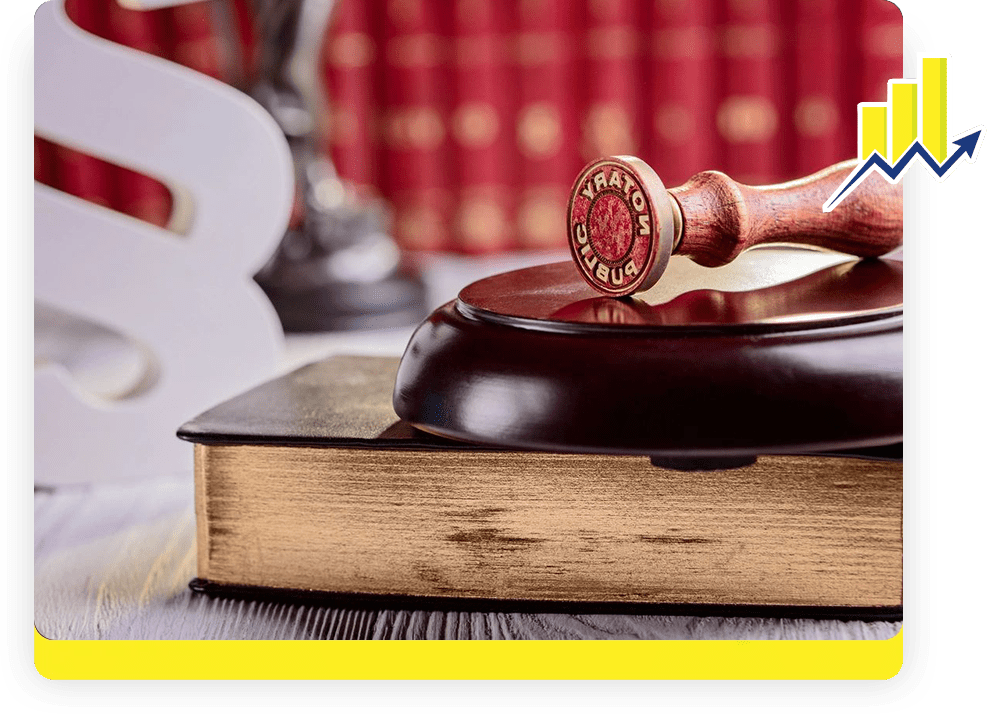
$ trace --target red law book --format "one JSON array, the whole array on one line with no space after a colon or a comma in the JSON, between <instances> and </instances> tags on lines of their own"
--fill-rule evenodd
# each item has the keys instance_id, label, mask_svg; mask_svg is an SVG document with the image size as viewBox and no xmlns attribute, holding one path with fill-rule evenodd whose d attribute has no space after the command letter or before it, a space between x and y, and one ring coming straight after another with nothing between
<instances>
[{"instance_id":1,"label":"red law book","mask_svg":"<svg viewBox=\"0 0 987 714\"><path fill-rule=\"evenodd\" d=\"M333 12L328 33L322 48L324 85L326 90L328 118L326 129L327 149L340 176L355 185L360 193L372 192L372 187L377 185L377 149L374 128L377 124L376 61L379 56L379 48L373 34L373 18L371 5L360 0L340 0Z\"/></svg>"},{"instance_id":2,"label":"red law book","mask_svg":"<svg viewBox=\"0 0 987 714\"><path fill-rule=\"evenodd\" d=\"M715 115L716 128L723 145L723 170L740 182L751 184L768 183L780 179L785 172L784 99L784 35L781 20L781 0L734 0L723 5L724 11L719 29L719 51L723 90Z\"/></svg>"},{"instance_id":3,"label":"red law book","mask_svg":"<svg viewBox=\"0 0 987 714\"><path fill-rule=\"evenodd\" d=\"M646 100L641 74L640 48L643 37L641 31L642 20L638 12L642 4L633 0L594 0L588 3L583 41L583 71L580 80L585 88L586 95L581 114L581 158L585 163L601 156L626 154L637 155L640 151L642 129L639 125L640 107Z\"/></svg>"},{"instance_id":4,"label":"red law book","mask_svg":"<svg viewBox=\"0 0 987 714\"><path fill-rule=\"evenodd\" d=\"M839 13L839 0L815 0L811 2L799 2L794 6L793 31L790 35L794 40L795 91L791 119L795 139L792 154L795 160L790 173L801 176L810 174L837 162L854 156L855 149L846 144L840 124L845 120L840 109L841 62L840 57L840 36L842 30Z\"/></svg>"},{"instance_id":5,"label":"red law book","mask_svg":"<svg viewBox=\"0 0 987 714\"><path fill-rule=\"evenodd\" d=\"M227 0L234 37L240 64L239 74L243 81L244 86L249 86L256 73L258 57L257 52L258 38L255 13L250 0Z\"/></svg>"},{"instance_id":6,"label":"red law book","mask_svg":"<svg viewBox=\"0 0 987 714\"><path fill-rule=\"evenodd\" d=\"M55 186L55 155L56 147L50 142L40 137L34 136L34 180L46 185L51 186Z\"/></svg>"},{"instance_id":7,"label":"red law book","mask_svg":"<svg viewBox=\"0 0 987 714\"><path fill-rule=\"evenodd\" d=\"M113 201L112 166L106 162L77 150L61 145L54 145L53 186L78 197L109 208ZM107 9L105 3L92 0L66 0L66 11L70 19L82 29L98 36L105 37L107 24Z\"/></svg>"},{"instance_id":8,"label":"red law book","mask_svg":"<svg viewBox=\"0 0 987 714\"><path fill-rule=\"evenodd\" d=\"M229 55L224 45L226 41L217 30L214 15L213 2L206 1L180 5L169 8L168 13L168 58L189 68L217 79L225 80L229 77L223 62Z\"/></svg>"},{"instance_id":9,"label":"red law book","mask_svg":"<svg viewBox=\"0 0 987 714\"><path fill-rule=\"evenodd\" d=\"M498 0L476 0L468 3L461 0L455 5L452 61L455 100L450 119L454 171L458 189L458 204L454 212L453 234L457 250L473 253L503 251L514 246L514 218L516 198L516 169L514 88L516 84L515 68L508 55L509 43L514 22L512 5Z\"/></svg>"},{"instance_id":10,"label":"red law book","mask_svg":"<svg viewBox=\"0 0 987 714\"><path fill-rule=\"evenodd\" d=\"M859 29L859 47L862 70L860 74L861 86L858 91L857 103L863 101L880 102L887 101L887 82L891 79L901 78L903 73L902 51L903 41L902 14L896 6L886 0L862 0L857 4L858 14L857 22Z\"/></svg>"},{"instance_id":11,"label":"red law book","mask_svg":"<svg viewBox=\"0 0 987 714\"><path fill-rule=\"evenodd\" d=\"M648 96L644 100L645 110L643 126L646 137L650 137L644 152L646 159L659 175L667 187L679 185L695 174L718 165L717 138L712 128L716 105L716 41L713 0L655 0L649 51L653 73Z\"/></svg>"},{"instance_id":12,"label":"red law book","mask_svg":"<svg viewBox=\"0 0 987 714\"><path fill-rule=\"evenodd\" d=\"M160 182L150 177L126 168L114 167L112 178L114 185L114 196L113 207L122 212L161 227L167 226L172 210L172 197L170 191ZM161 13L126 9L113 0L108 3L108 17L107 38L136 50L160 56L163 52Z\"/></svg>"},{"instance_id":13,"label":"red law book","mask_svg":"<svg viewBox=\"0 0 987 714\"><path fill-rule=\"evenodd\" d=\"M514 50L517 65L519 97L516 124L516 138L520 159L521 192L518 210L518 234L520 246L526 248L559 248L565 245L565 219L568 194L573 180L584 163L578 151L580 132L578 111L581 104L580 89L584 86L578 54L581 41L582 18L567 0L519 3L518 26Z\"/></svg>"},{"instance_id":14,"label":"red law book","mask_svg":"<svg viewBox=\"0 0 987 714\"><path fill-rule=\"evenodd\" d=\"M848 157L857 156L857 103L862 102L887 102L887 80L902 77L903 70L902 59L902 15L894 5L886 0L840 0L838 7L838 21L840 28L839 63L841 82L839 91L840 105L840 143L843 148L842 154Z\"/></svg>"},{"instance_id":15,"label":"red law book","mask_svg":"<svg viewBox=\"0 0 987 714\"><path fill-rule=\"evenodd\" d=\"M383 7L382 46L384 97L385 108L382 128L384 173L379 181L393 204L395 237L403 247L419 250L449 249L453 247L450 228L453 201L448 120L451 74L448 66L451 14L421 0L388 1Z\"/></svg>"}]
</instances>

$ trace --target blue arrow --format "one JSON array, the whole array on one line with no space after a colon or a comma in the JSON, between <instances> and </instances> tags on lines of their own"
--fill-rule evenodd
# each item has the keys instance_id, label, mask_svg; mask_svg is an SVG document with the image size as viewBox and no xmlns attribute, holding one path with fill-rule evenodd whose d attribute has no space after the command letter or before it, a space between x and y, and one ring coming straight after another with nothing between
<instances>
[{"instance_id":1,"label":"blue arrow","mask_svg":"<svg viewBox=\"0 0 987 714\"><path fill-rule=\"evenodd\" d=\"M940 178L944 176L963 154L967 154L972 159L981 133L979 129L951 142L959 147L941 166L919 140L915 140L904 154L892 165L887 162L884 157L875 152L854 172L851 180L837 193L828 200L826 205L833 205L841 196L852 188L867 172L873 166L877 167L889 180L894 181L907 167L910 162L917 156L921 157Z\"/></svg>"},{"instance_id":2,"label":"blue arrow","mask_svg":"<svg viewBox=\"0 0 987 714\"><path fill-rule=\"evenodd\" d=\"M965 153L972 159L981 134L981 130L976 130L965 136L951 142L959 147L937 170L934 165L934 160L933 160L932 168L941 178L957 160ZM913 147L917 144L923 151L924 157L927 162L932 158L920 143L916 141Z\"/></svg>"}]
</instances>

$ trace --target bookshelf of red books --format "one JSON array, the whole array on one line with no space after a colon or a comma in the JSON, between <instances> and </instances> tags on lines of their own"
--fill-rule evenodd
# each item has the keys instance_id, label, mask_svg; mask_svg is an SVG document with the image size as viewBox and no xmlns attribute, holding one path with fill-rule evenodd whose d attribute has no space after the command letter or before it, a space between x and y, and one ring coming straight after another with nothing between
<instances>
[{"instance_id":1,"label":"bookshelf of red books","mask_svg":"<svg viewBox=\"0 0 987 714\"><path fill-rule=\"evenodd\" d=\"M902 16L888 0L666 0L517 0L508 3L489 0L340 0L325 37L323 78L330 99L327 149L343 179L390 201L397 238L407 248L475 253L564 246L565 199L573 176L587 160L601 154L633 152L655 167L670 186L701 170L717 169L751 183L787 180L856 154L856 102L883 99L887 81L902 74ZM209 75L242 84L256 63L256 19L247 0L210 0L148 13L123 10L112 0L68 0L69 17L93 33L178 61ZM168 204L162 186L71 149L43 143L38 146L39 179L84 198L161 224Z\"/></svg>"}]
</instances>

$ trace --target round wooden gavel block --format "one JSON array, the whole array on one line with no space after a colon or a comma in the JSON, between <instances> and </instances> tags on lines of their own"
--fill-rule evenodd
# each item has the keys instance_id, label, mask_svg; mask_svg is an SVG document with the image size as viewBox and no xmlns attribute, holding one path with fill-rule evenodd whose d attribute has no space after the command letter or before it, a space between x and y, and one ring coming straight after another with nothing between
<instances>
[{"instance_id":1,"label":"round wooden gavel block","mask_svg":"<svg viewBox=\"0 0 987 714\"><path fill-rule=\"evenodd\" d=\"M670 198L657 174L642 160L628 156L601 158L590 163L581 171L572 188L567 211L567 236L574 261L587 282L600 292L610 296L622 296L645 290L655 284L664 271L672 252L676 234L673 209Z\"/></svg>"}]
</instances>

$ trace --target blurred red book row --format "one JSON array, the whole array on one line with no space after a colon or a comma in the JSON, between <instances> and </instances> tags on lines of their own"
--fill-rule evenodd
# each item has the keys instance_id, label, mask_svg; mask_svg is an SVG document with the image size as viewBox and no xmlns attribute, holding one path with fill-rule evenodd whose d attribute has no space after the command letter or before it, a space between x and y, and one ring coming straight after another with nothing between
<instances>
[{"instance_id":1,"label":"blurred red book row","mask_svg":"<svg viewBox=\"0 0 987 714\"><path fill-rule=\"evenodd\" d=\"M322 76L329 100L322 128L323 145L342 176L363 192L383 196L393 208L395 236L405 248L476 253L564 246L565 201L572 180L583 164L600 155L634 154L651 164L670 188L702 169L719 169L745 183L767 183L799 177L856 154L856 103L885 100L886 82L902 75L902 16L887 0L491 0L339 0L322 46ZM67 9L74 22L97 35L170 59L242 88L250 87L256 63L257 27L250 0L213 0L146 12L124 9L113 0L68 0ZM36 176L40 181L162 226L168 222L172 198L163 184L64 147L36 139Z\"/></svg>"}]
</instances>

